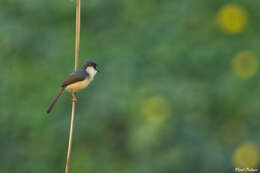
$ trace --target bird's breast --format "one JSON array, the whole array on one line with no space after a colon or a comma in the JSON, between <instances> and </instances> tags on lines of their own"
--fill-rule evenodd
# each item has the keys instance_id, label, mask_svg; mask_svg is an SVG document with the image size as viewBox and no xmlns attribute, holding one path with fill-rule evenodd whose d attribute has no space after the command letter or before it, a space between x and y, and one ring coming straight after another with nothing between
<instances>
[{"instance_id":1,"label":"bird's breast","mask_svg":"<svg viewBox=\"0 0 260 173\"><path fill-rule=\"evenodd\" d=\"M79 81L74 83L67 86L66 89L67 90L71 92L73 91L74 92L81 90L87 87L91 81L92 80L88 77L82 81Z\"/></svg>"}]
</instances>

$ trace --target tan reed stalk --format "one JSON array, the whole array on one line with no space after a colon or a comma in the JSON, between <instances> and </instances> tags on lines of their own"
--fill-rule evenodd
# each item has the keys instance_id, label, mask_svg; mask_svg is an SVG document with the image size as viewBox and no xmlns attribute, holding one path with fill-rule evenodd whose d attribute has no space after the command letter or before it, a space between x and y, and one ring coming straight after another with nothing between
<instances>
[{"instance_id":1,"label":"tan reed stalk","mask_svg":"<svg viewBox=\"0 0 260 173\"><path fill-rule=\"evenodd\" d=\"M79 52L80 34L80 9L81 7L80 0L76 0L76 23L75 46L75 71L77 70L78 62ZM75 107L76 99L73 94L72 108L71 119L70 129L69 140L68 146L67 157L65 173L69 173L70 159L71 154L72 140L73 135L74 123Z\"/></svg>"}]
</instances>

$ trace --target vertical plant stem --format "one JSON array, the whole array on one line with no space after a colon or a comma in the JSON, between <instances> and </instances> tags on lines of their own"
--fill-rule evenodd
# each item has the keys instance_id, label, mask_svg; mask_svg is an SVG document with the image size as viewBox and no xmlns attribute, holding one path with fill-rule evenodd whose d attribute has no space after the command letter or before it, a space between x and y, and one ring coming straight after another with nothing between
<instances>
[{"instance_id":1,"label":"vertical plant stem","mask_svg":"<svg viewBox=\"0 0 260 173\"><path fill-rule=\"evenodd\" d=\"M75 43L75 71L77 70L78 62L79 52L80 34L80 9L81 7L80 0L76 0L76 26ZM65 173L69 173L70 161L71 152L72 142L73 133L74 125L74 121L75 107L76 99L74 93L73 95L72 107L71 120L70 128L69 141L68 146L67 157Z\"/></svg>"},{"instance_id":2,"label":"vertical plant stem","mask_svg":"<svg viewBox=\"0 0 260 173\"><path fill-rule=\"evenodd\" d=\"M65 173L69 173L70 159L71 153L72 139L73 135L74 121L75 104L75 103L73 100L72 104L72 108L71 119L70 130L69 141L67 155L66 168Z\"/></svg>"},{"instance_id":3,"label":"vertical plant stem","mask_svg":"<svg viewBox=\"0 0 260 173\"><path fill-rule=\"evenodd\" d=\"M81 0L76 0L76 27L75 42L75 71L77 70L78 62L79 52L80 36L80 16Z\"/></svg>"}]
</instances>

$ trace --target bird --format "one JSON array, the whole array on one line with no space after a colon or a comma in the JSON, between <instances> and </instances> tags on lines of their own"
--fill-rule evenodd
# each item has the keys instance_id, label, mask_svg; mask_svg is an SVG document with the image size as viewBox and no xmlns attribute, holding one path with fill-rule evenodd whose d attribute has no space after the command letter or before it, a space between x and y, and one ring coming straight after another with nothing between
<instances>
[{"instance_id":1,"label":"bird","mask_svg":"<svg viewBox=\"0 0 260 173\"><path fill-rule=\"evenodd\" d=\"M47 113L49 114L59 98L64 92L65 90L69 91L72 95L73 99L73 102L77 102L77 99L75 95L75 92L77 92L87 87L91 82L94 78L94 77L99 70L97 69L98 63L97 65L94 61L88 60L86 60L84 64L76 71L70 74L64 81L61 86L60 92L57 95L53 100L48 108Z\"/></svg>"}]
</instances>

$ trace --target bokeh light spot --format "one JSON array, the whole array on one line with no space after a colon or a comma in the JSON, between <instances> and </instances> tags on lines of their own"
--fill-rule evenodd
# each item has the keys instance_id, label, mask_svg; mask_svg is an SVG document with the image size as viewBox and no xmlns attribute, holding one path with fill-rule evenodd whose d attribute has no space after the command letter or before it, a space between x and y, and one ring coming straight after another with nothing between
<instances>
[{"instance_id":1,"label":"bokeh light spot","mask_svg":"<svg viewBox=\"0 0 260 173\"><path fill-rule=\"evenodd\" d=\"M259 149L257 145L253 143L249 142L248 142L241 144L235 151L233 155L233 163L234 167L241 168L255 168L258 166L259 162Z\"/></svg>"},{"instance_id":2,"label":"bokeh light spot","mask_svg":"<svg viewBox=\"0 0 260 173\"><path fill-rule=\"evenodd\" d=\"M243 8L236 4L230 4L226 5L222 8L220 10L217 14L217 23L220 28L224 33L229 34L237 34L243 32L248 22L248 16L247 12Z\"/></svg>"},{"instance_id":3,"label":"bokeh light spot","mask_svg":"<svg viewBox=\"0 0 260 173\"><path fill-rule=\"evenodd\" d=\"M154 123L159 123L163 121L168 117L171 112L171 110L170 106L166 100L162 97L158 96L153 96L155 97L151 97L145 100L144 101L141 108L141 111L145 118L150 121Z\"/></svg>"},{"instance_id":4,"label":"bokeh light spot","mask_svg":"<svg viewBox=\"0 0 260 173\"><path fill-rule=\"evenodd\" d=\"M258 59L256 55L253 52L249 51L243 51L239 53L234 57L234 58L232 62L232 69L233 73L234 73L239 77L244 79L248 79L252 77L257 73L258 67Z\"/></svg>"}]
</instances>

